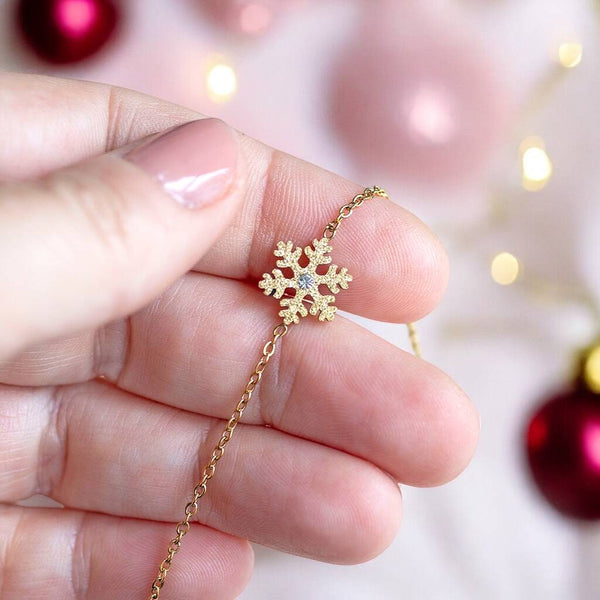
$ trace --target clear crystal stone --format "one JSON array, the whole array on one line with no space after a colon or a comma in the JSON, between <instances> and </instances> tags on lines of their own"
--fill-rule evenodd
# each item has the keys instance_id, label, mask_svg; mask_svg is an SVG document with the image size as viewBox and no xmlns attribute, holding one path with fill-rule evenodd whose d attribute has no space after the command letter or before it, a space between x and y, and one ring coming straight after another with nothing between
<instances>
[{"instance_id":1,"label":"clear crystal stone","mask_svg":"<svg viewBox=\"0 0 600 600\"><path fill-rule=\"evenodd\" d=\"M298 277L297 281L299 288L303 290L308 290L313 286L314 282L314 278L308 273L303 273Z\"/></svg>"}]
</instances>

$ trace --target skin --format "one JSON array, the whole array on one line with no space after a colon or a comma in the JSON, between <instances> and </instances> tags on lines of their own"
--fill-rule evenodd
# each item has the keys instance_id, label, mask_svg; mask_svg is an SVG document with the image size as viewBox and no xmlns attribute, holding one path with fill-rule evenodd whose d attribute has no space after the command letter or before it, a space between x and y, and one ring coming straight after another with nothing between
<instances>
[{"instance_id":1,"label":"skin","mask_svg":"<svg viewBox=\"0 0 600 600\"><path fill-rule=\"evenodd\" d=\"M279 239L311 240L360 186L240 135L242 166L225 199L196 213L175 206L153 179L112 151L145 136L199 117L189 110L132 92L96 84L2 73L0 83L0 173L0 268L3 284L0 311L0 598L26 598L121 599L145 598L186 500L277 318L278 304L262 295L255 282L273 267L272 249ZM163 595L170 598L224 599L237 597L251 576L254 558L248 540L332 563L359 563L380 554L396 536L401 514L399 483L428 487L445 483L462 471L472 456L480 429L477 413L463 391L436 367L400 350L339 315L329 324L306 318L283 339L199 507L198 517L169 576ZM448 279L448 259L438 240L415 216L387 200L373 199L344 224L334 242L334 261L350 270L355 280L335 301L343 311L402 324L423 317L439 303ZM66 509L20 507L15 503L39 492L61 502Z\"/></svg>"}]
</instances>

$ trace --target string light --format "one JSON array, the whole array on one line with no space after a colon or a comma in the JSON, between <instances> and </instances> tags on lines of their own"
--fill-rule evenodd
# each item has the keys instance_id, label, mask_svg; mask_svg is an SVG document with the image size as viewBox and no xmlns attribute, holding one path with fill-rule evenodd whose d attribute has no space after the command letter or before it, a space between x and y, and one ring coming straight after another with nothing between
<instances>
[{"instance_id":1,"label":"string light","mask_svg":"<svg viewBox=\"0 0 600 600\"><path fill-rule=\"evenodd\" d=\"M590 351L585 360L583 373L585 381L590 390L595 393L600 393L600 346L597 346Z\"/></svg>"},{"instance_id":2,"label":"string light","mask_svg":"<svg viewBox=\"0 0 600 600\"><path fill-rule=\"evenodd\" d=\"M558 51L558 59L561 65L566 68L573 68L580 64L583 56L583 48L581 44L576 42L565 42L560 45Z\"/></svg>"},{"instance_id":3,"label":"string light","mask_svg":"<svg viewBox=\"0 0 600 600\"><path fill-rule=\"evenodd\" d=\"M501 252L494 257L491 263L491 275L493 280L500 285L509 285L515 282L519 276L520 270L520 264L517 258L512 254L508 252Z\"/></svg>"},{"instance_id":4,"label":"string light","mask_svg":"<svg viewBox=\"0 0 600 600\"><path fill-rule=\"evenodd\" d=\"M209 95L212 100L216 102L224 102L230 99L235 93L237 89L237 77L235 71L232 66L222 62L218 62L210 67L207 73L207 77L206 81Z\"/></svg>"},{"instance_id":5,"label":"string light","mask_svg":"<svg viewBox=\"0 0 600 600\"><path fill-rule=\"evenodd\" d=\"M529 191L537 191L545 187L553 172L552 162L545 150L543 140L537 137L532 136L525 139L521 144L520 148L521 154L522 184L524 188Z\"/></svg>"}]
</instances>

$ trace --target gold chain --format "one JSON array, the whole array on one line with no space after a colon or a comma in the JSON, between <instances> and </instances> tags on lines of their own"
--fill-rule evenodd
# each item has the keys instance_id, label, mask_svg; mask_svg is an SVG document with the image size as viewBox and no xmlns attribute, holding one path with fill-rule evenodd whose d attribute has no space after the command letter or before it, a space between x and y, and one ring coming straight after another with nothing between
<instances>
[{"instance_id":1,"label":"gold chain","mask_svg":"<svg viewBox=\"0 0 600 600\"><path fill-rule=\"evenodd\" d=\"M262 355L256 365L236 406L223 431L220 439L213 449L211 458L203 469L201 479L194 488L192 500L185 506L184 517L175 527L176 534L169 544L166 556L160 564L157 576L153 582L150 595L147 600L159 600L160 594L172 565L174 556L181 550L182 539L191 529L191 521L198 512L198 501L206 494L208 481L214 476L217 463L223 455L227 444L230 440L256 387L261 380L264 371L270 359L275 352L279 339L288 334L289 326L282 322L274 328L271 339L264 345ZM334 237L342 221L350 216L363 202L376 196L389 198L388 194L381 187L373 186L356 195L350 202L340 208L338 216L325 227L323 237L329 239ZM411 344L415 355L421 356L420 347L415 325L409 322L408 327Z\"/></svg>"},{"instance_id":2,"label":"gold chain","mask_svg":"<svg viewBox=\"0 0 600 600\"><path fill-rule=\"evenodd\" d=\"M343 219L347 218L353 213L354 209L358 207L366 200L372 199L373 197L378 196L389 199L387 192L378 186L367 188L361 193L356 195L351 201L340 208L338 215L335 219L326 225L323 234L323 238L332 239L335 235Z\"/></svg>"},{"instance_id":3,"label":"gold chain","mask_svg":"<svg viewBox=\"0 0 600 600\"><path fill-rule=\"evenodd\" d=\"M262 355L248 381L240 399L224 429L220 439L214 448L210 460L203 469L202 478L195 487L192 500L185 507L185 517L176 525L176 535L170 542L166 556L160 565L158 574L152 585L150 600L158 600L167 575L172 565L173 558L181 548L182 539L189 531L191 527L190 521L196 514L198 510L198 502L206 493L208 480L214 476L217 463L223 455L225 448L242 416L245 409L252 396L254 389L261 379L265 368L276 349L277 343L288 331L288 326L280 322L274 329L270 340L264 345Z\"/></svg>"},{"instance_id":4,"label":"gold chain","mask_svg":"<svg viewBox=\"0 0 600 600\"><path fill-rule=\"evenodd\" d=\"M386 191L378 186L373 186L364 189L362 193L356 194L351 201L340 208L338 215L335 219L327 224L323 232L323 238L332 239L335 235L342 221L347 218L353 213L354 209L358 207L365 201L377 196L389 199L389 196ZM407 325L411 347L415 356L422 358L422 353L419 338L415 323L408 323Z\"/></svg>"}]
</instances>

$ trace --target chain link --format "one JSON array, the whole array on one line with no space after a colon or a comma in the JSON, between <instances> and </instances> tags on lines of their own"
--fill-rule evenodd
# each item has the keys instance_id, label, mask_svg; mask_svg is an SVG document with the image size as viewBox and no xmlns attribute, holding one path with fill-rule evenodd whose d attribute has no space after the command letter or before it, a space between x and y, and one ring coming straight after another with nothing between
<instances>
[{"instance_id":1,"label":"chain link","mask_svg":"<svg viewBox=\"0 0 600 600\"><path fill-rule=\"evenodd\" d=\"M279 339L288 333L288 326L281 322L275 327L271 338L263 347L262 355L256 365L254 371L251 375L240 399L226 425L219 440L213 450L211 458L202 471L202 477L194 488L192 500L187 504L184 510L184 518L175 526L176 535L171 541L167 550L167 555L160 564L158 574L152 585L149 600L158 600L174 557L180 549L183 537L188 533L191 527L190 521L194 518L198 510L198 502L205 494L207 490L207 482L214 476L217 463L223 455L227 444L231 438L255 389L258 384L269 361L275 352Z\"/></svg>"},{"instance_id":2,"label":"chain link","mask_svg":"<svg viewBox=\"0 0 600 600\"><path fill-rule=\"evenodd\" d=\"M332 239L335 235L343 219L347 218L353 213L354 209L360 206L365 201L373 198L377 196L389 199L387 192L383 189L377 186L373 186L364 189L362 193L357 194L351 201L340 208L338 216L334 220L327 224L323 232L323 237L327 239Z\"/></svg>"}]
</instances>

